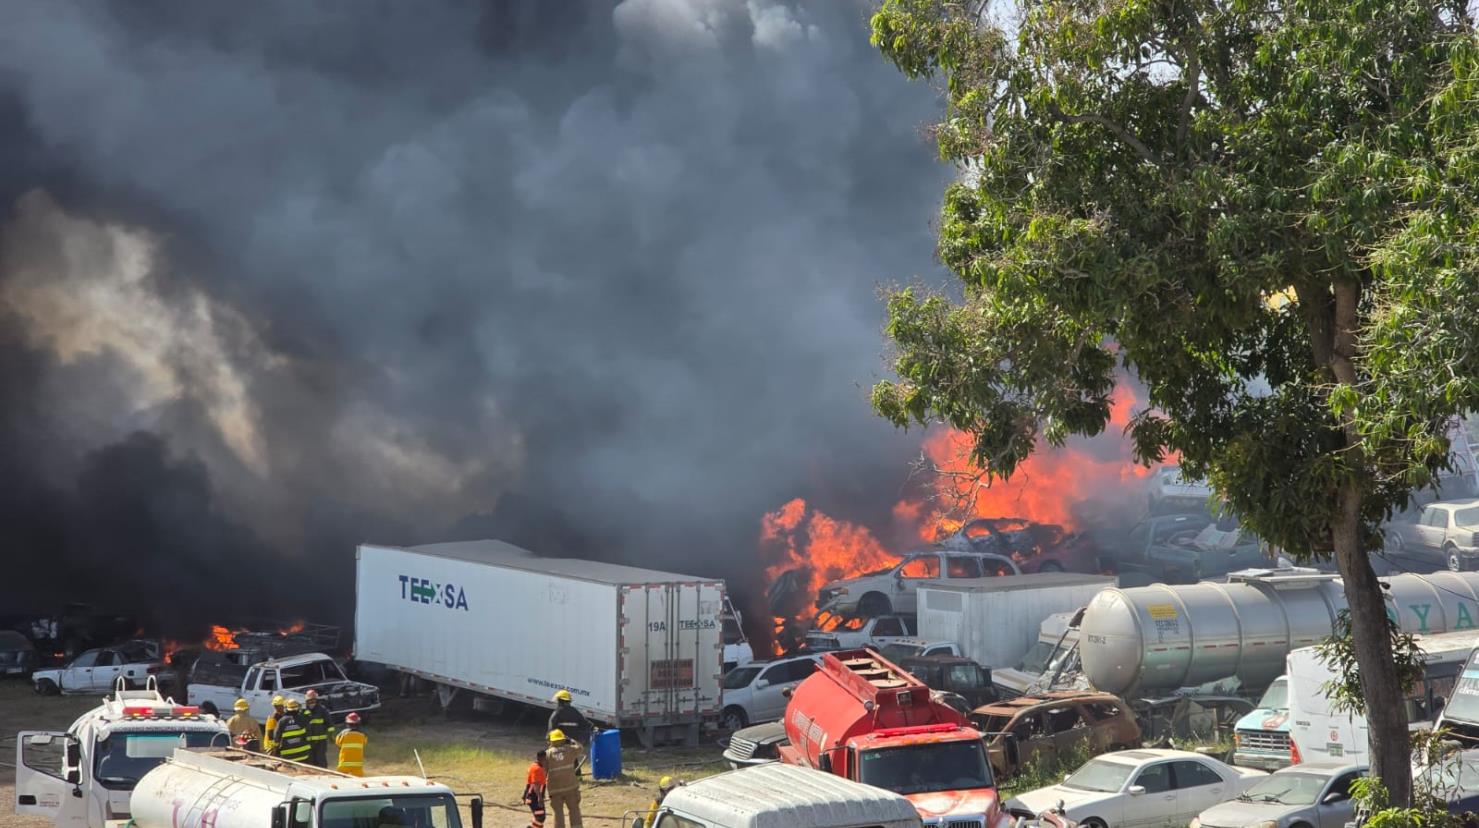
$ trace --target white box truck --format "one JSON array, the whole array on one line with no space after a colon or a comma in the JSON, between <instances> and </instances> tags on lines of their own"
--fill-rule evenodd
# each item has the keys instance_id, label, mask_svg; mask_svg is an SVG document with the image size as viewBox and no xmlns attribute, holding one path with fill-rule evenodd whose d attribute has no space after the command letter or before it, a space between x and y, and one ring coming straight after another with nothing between
<instances>
[{"instance_id":1,"label":"white box truck","mask_svg":"<svg viewBox=\"0 0 1479 828\"><path fill-rule=\"evenodd\" d=\"M925 582L919 588L918 636L929 641L953 641L959 644L962 654L991 669L1015 667L1038 640L1041 624L1050 614L1075 611L1085 606L1099 591L1117 585L1113 576L1066 573L1041 573L1026 575Z\"/></svg>"},{"instance_id":2,"label":"white box truck","mask_svg":"<svg viewBox=\"0 0 1479 828\"><path fill-rule=\"evenodd\" d=\"M636 732L645 744L678 740L696 744L702 728L716 725L721 711L720 684L723 649L721 614L726 601L724 582L588 560L543 558L501 541L487 540L407 547L360 545L357 554L355 658L376 662L434 683L441 703L451 705L460 694L472 695L479 707L508 701L553 708L552 695L563 688L572 694L575 706L595 721Z\"/></svg>"}]
</instances>

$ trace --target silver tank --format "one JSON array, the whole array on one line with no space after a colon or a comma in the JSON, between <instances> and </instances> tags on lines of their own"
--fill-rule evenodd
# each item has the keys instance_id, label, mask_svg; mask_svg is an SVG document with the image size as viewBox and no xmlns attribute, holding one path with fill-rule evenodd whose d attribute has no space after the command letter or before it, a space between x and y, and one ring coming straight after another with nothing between
<instances>
[{"instance_id":1,"label":"silver tank","mask_svg":"<svg viewBox=\"0 0 1479 828\"><path fill-rule=\"evenodd\" d=\"M1291 650L1313 645L1332 633L1337 613L1346 606L1339 576L1296 570L1235 574L1228 582L1173 586L1165 585L1103 590L1092 599L1082 618L1078 645L1083 673L1095 690L1125 695L1161 692L1235 678L1244 689L1263 688L1284 671L1285 658ZM1479 573L1442 572L1423 575L1407 574L1381 579L1388 587L1388 611L1406 633L1433 633L1475 628L1479 618Z\"/></svg>"}]
</instances>

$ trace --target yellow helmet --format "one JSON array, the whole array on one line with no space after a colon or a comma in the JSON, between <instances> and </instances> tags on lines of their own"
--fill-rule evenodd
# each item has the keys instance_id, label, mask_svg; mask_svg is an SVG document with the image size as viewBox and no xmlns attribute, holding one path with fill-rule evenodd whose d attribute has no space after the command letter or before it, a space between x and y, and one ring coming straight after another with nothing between
<instances>
[{"instance_id":1,"label":"yellow helmet","mask_svg":"<svg viewBox=\"0 0 1479 828\"><path fill-rule=\"evenodd\" d=\"M279 695L275 695L272 699L272 705L275 707L283 707L286 701L283 696Z\"/></svg>"},{"instance_id":2,"label":"yellow helmet","mask_svg":"<svg viewBox=\"0 0 1479 828\"><path fill-rule=\"evenodd\" d=\"M299 701L295 698L286 700L286 709L291 711L300 709L301 705Z\"/></svg>"},{"instance_id":3,"label":"yellow helmet","mask_svg":"<svg viewBox=\"0 0 1479 828\"><path fill-rule=\"evenodd\" d=\"M552 743L565 741L567 737L562 730L557 728L548 732L548 741Z\"/></svg>"},{"instance_id":4,"label":"yellow helmet","mask_svg":"<svg viewBox=\"0 0 1479 828\"><path fill-rule=\"evenodd\" d=\"M559 702L569 702L573 699L571 693L565 689L561 689L556 692L553 697L553 700Z\"/></svg>"},{"instance_id":5,"label":"yellow helmet","mask_svg":"<svg viewBox=\"0 0 1479 828\"><path fill-rule=\"evenodd\" d=\"M659 782L659 788L664 789L672 788L674 780L671 776L663 776Z\"/></svg>"},{"instance_id":6,"label":"yellow helmet","mask_svg":"<svg viewBox=\"0 0 1479 828\"><path fill-rule=\"evenodd\" d=\"M233 706L236 711L244 712L249 710L249 703L244 699L237 699Z\"/></svg>"}]
</instances>

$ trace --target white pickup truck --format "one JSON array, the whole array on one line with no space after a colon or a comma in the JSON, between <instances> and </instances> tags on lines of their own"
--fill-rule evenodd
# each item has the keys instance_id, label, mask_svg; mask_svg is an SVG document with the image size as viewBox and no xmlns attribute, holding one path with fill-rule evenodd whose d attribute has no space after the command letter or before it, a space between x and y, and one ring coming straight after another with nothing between
<instances>
[{"instance_id":1,"label":"white pickup truck","mask_svg":"<svg viewBox=\"0 0 1479 828\"><path fill-rule=\"evenodd\" d=\"M121 677L129 688L143 688L151 675L157 677L165 668L157 649L144 642L129 642L118 646L84 651L62 667L33 671L31 678L35 691L42 695L106 692L114 687Z\"/></svg>"},{"instance_id":2,"label":"white pickup truck","mask_svg":"<svg viewBox=\"0 0 1479 828\"><path fill-rule=\"evenodd\" d=\"M301 701L309 689L317 690L321 701L337 719L351 712L365 713L380 708L379 690L372 685L349 680L336 662L324 653L311 653L273 659L246 666L235 663L228 654L206 653L196 663L189 682L188 697L190 704L200 706L213 705L217 711L229 711L237 698L248 700L252 717L262 721L272 712L271 699L276 695Z\"/></svg>"}]
</instances>

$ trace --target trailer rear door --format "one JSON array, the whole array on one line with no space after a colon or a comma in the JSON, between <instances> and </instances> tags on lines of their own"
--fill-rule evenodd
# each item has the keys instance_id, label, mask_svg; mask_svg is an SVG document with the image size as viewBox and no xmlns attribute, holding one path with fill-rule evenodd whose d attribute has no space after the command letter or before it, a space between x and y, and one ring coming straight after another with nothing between
<instances>
[{"instance_id":1,"label":"trailer rear door","mask_svg":"<svg viewBox=\"0 0 1479 828\"><path fill-rule=\"evenodd\" d=\"M621 587L619 685L621 689L620 705L623 717L634 723L653 725L696 722L718 713L722 652L721 613L724 595L721 582L671 582Z\"/></svg>"}]
</instances>

